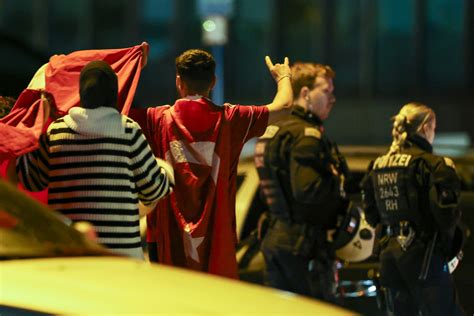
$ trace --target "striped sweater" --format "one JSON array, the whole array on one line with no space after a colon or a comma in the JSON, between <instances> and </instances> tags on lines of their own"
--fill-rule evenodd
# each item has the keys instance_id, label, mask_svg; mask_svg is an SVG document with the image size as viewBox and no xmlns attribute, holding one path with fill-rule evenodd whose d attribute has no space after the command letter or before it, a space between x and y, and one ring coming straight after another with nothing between
<instances>
[{"instance_id":1,"label":"striped sweater","mask_svg":"<svg viewBox=\"0 0 474 316\"><path fill-rule=\"evenodd\" d=\"M94 225L98 236L98 242L120 253L143 259L139 225L138 200L148 206L170 192L169 180L163 168L159 166L138 124L120 113L116 109L102 107L95 109L88 109L77 107L71 109L68 115L53 122L42 136L38 150L20 157L17 161L17 171L20 182L29 190L36 191L49 187L48 199L50 207L62 213L74 221L88 221Z\"/></svg>"}]
</instances>

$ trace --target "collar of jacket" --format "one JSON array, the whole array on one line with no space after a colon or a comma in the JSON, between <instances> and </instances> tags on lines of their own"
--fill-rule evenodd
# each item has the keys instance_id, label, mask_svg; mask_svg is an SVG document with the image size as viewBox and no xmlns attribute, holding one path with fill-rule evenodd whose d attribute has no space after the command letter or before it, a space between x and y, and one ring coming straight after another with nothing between
<instances>
[{"instance_id":1,"label":"collar of jacket","mask_svg":"<svg viewBox=\"0 0 474 316\"><path fill-rule=\"evenodd\" d=\"M415 134L410 136L409 136L407 140L410 145L414 145L425 151L430 152L428 153L433 153L433 148L431 144L423 137L419 135Z\"/></svg>"},{"instance_id":2,"label":"collar of jacket","mask_svg":"<svg viewBox=\"0 0 474 316\"><path fill-rule=\"evenodd\" d=\"M75 107L71 108L66 116L64 116L64 121L67 126L77 133L97 137L117 137L125 132L125 130L127 123L127 118L120 113L116 108L102 106L97 108L92 109L80 107Z\"/></svg>"},{"instance_id":3,"label":"collar of jacket","mask_svg":"<svg viewBox=\"0 0 474 316\"><path fill-rule=\"evenodd\" d=\"M321 127L323 124L322 120L319 117L312 113L306 110L306 109L299 105L294 105L292 112L292 115L298 116L306 121Z\"/></svg>"}]
</instances>

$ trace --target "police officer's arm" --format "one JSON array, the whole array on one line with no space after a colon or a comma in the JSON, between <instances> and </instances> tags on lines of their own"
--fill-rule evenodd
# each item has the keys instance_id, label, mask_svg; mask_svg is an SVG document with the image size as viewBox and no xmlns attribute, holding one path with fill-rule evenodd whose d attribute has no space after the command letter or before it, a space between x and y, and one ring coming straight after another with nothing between
<instances>
[{"instance_id":1,"label":"police officer's arm","mask_svg":"<svg viewBox=\"0 0 474 316\"><path fill-rule=\"evenodd\" d=\"M380 221L380 217L379 213L377 209L376 202L374 194L375 194L373 185L371 177L373 162L373 160L369 166L368 170L361 182L360 185L362 193L362 199L364 206L365 216L368 223L374 228Z\"/></svg>"},{"instance_id":2,"label":"police officer's arm","mask_svg":"<svg viewBox=\"0 0 474 316\"><path fill-rule=\"evenodd\" d=\"M295 144L290 155L290 167L291 183L293 195L296 200L302 203L316 203L338 198L337 194L339 189L338 183L339 179L333 174L321 159L322 156L320 138L309 136L305 136Z\"/></svg>"},{"instance_id":3,"label":"police officer's arm","mask_svg":"<svg viewBox=\"0 0 474 316\"><path fill-rule=\"evenodd\" d=\"M272 103L266 105L269 111L269 115L268 124L271 124L275 122L288 115L292 107L293 99L293 95L291 83L291 71L289 65L289 61L286 56L283 64L273 64L269 56L265 56L265 60L268 68L271 73L277 84L277 92L272 102Z\"/></svg>"},{"instance_id":4,"label":"police officer's arm","mask_svg":"<svg viewBox=\"0 0 474 316\"><path fill-rule=\"evenodd\" d=\"M431 185L429 194L430 198L431 211L438 226L441 232L451 232L459 222L461 214L459 207L461 184L460 180L455 170L454 165L451 160L446 158L439 161L434 167L434 169L431 175Z\"/></svg>"}]
</instances>

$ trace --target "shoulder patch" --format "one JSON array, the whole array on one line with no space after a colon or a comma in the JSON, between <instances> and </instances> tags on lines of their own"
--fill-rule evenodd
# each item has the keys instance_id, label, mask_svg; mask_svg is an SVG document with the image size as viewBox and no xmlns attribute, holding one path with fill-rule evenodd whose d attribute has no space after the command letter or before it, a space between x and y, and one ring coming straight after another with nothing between
<instances>
[{"instance_id":1,"label":"shoulder patch","mask_svg":"<svg viewBox=\"0 0 474 316\"><path fill-rule=\"evenodd\" d=\"M270 139L274 137L278 131L279 131L280 127L275 125L268 125L266 129L264 134L259 138L262 139Z\"/></svg>"},{"instance_id":2,"label":"shoulder patch","mask_svg":"<svg viewBox=\"0 0 474 316\"><path fill-rule=\"evenodd\" d=\"M313 138L321 139L321 132L316 128L310 127L306 127L304 131L304 136L315 137Z\"/></svg>"},{"instance_id":3,"label":"shoulder patch","mask_svg":"<svg viewBox=\"0 0 474 316\"><path fill-rule=\"evenodd\" d=\"M449 167L450 167L454 169L456 169L455 166L455 165L452 159L447 157L443 157L445 164Z\"/></svg>"}]
</instances>

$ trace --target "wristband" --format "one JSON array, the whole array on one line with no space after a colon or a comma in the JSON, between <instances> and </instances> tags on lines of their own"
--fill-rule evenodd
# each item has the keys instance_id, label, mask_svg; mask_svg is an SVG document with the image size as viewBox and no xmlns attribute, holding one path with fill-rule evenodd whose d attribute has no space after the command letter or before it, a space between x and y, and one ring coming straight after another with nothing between
<instances>
[{"instance_id":1,"label":"wristband","mask_svg":"<svg viewBox=\"0 0 474 316\"><path fill-rule=\"evenodd\" d=\"M276 81L277 83L281 81L283 78L288 77L291 81L291 74L285 74L283 75Z\"/></svg>"}]
</instances>

